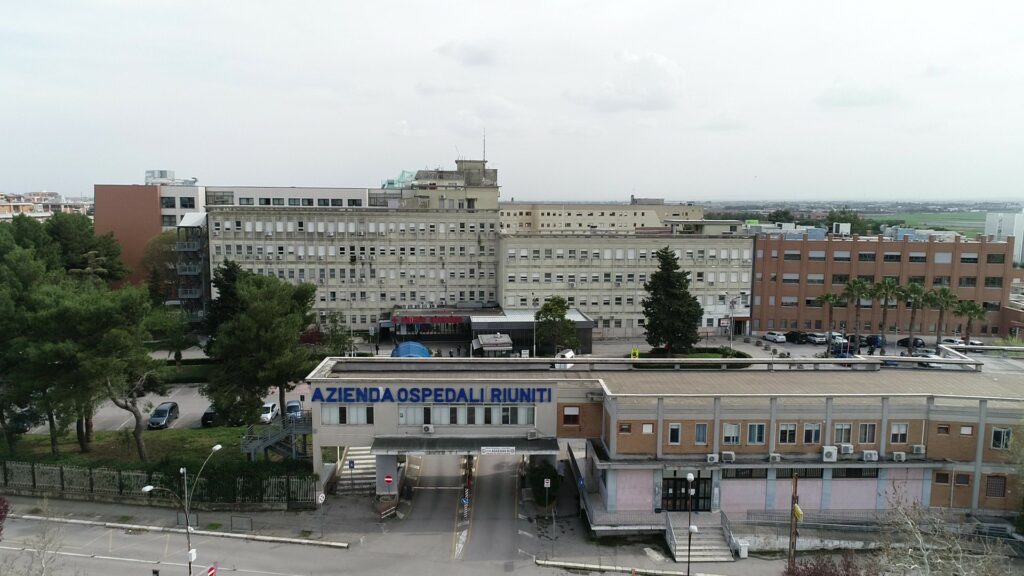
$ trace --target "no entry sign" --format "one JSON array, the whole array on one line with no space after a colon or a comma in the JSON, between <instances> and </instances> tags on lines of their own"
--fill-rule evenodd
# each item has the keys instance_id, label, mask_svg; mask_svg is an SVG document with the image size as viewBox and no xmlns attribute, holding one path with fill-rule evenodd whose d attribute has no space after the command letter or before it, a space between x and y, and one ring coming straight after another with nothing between
<instances>
[{"instance_id":1,"label":"no entry sign","mask_svg":"<svg viewBox=\"0 0 1024 576\"><path fill-rule=\"evenodd\" d=\"M393 483L393 479L392 475L386 475L385 474L384 479L385 484L390 485Z\"/></svg>"}]
</instances>

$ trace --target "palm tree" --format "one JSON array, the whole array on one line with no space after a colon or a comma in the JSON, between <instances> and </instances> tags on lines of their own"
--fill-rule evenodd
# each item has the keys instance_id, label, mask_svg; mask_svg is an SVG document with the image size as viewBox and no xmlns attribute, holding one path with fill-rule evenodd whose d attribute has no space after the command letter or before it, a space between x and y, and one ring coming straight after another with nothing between
<instances>
[{"instance_id":1,"label":"palm tree","mask_svg":"<svg viewBox=\"0 0 1024 576\"><path fill-rule=\"evenodd\" d=\"M964 332L965 343L970 346L970 338L974 320L982 321L986 318L987 312L983 306L972 300L960 300L954 309L955 314L966 318L966 326Z\"/></svg>"},{"instance_id":2,"label":"palm tree","mask_svg":"<svg viewBox=\"0 0 1024 576\"><path fill-rule=\"evenodd\" d=\"M896 279L887 277L872 286L871 295L873 299L881 304L882 308L882 315L880 335L881 336L880 355L886 355L885 340L885 335L888 328L887 320L888 304L890 301L897 300L901 292L901 289Z\"/></svg>"},{"instance_id":3,"label":"palm tree","mask_svg":"<svg viewBox=\"0 0 1024 576\"><path fill-rule=\"evenodd\" d=\"M861 300L871 295L872 285L865 280L857 278L847 282L842 293L842 297L848 301L854 301L855 320L854 331L858 348L861 345L860 332L861 323L860 318L862 304Z\"/></svg>"},{"instance_id":4,"label":"palm tree","mask_svg":"<svg viewBox=\"0 0 1024 576\"><path fill-rule=\"evenodd\" d=\"M917 312L925 303L927 298L927 290L919 283L913 282L903 288L901 296L907 304L910 309L910 322L908 330L908 341L907 346L908 356L913 355L914 329L914 324L916 320Z\"/></svg>"},{"instance_id":5,"label":"palm tree","mask_svg":"<svg viewBox=\"0 0 1024 576\"><path fill-rule=\"evenodd\" d=\"M959 299L955 293L947 287L942 287L929 292L928 306L939 311L938 321L936 329L936 340L935 346L938 347L944 332L944 325L945 317L947 312L955 309L959 302Z\"/></svg>"},{"instance_id":6,"label":"palm tree","mask_svg":"<svg viewBox=\"0 0 1024 576\"><path fill-rule=\"evenodd\" d=\"M825 293L815 297L815 302L820 306L827 306L827 328L829 332L826 343L827 347L826 352L826 358L831 355L832 340L831 335L833 328L833 314L834 306L839 302L840 298L838 294L832 293Z\"/></svg>"}]
</instances>

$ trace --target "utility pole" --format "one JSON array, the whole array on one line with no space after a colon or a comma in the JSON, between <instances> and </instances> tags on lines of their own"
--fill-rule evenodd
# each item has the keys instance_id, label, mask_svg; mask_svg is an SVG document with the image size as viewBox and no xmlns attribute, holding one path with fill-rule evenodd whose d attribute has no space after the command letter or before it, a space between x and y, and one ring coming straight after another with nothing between
<instances>
[{"instance_id":1,"label":"utility pole","mask_svg":"<svg viewBox=\"0 0 1024 576\"><path fill-rule=\"evenodd\" d=\"M794 472L792 483L792 492L790 512L790 531L788 555L788 569L791 573L795 567L796 540L797 538L797 513L799 500L798 491L798 474Z\"/></svg>"}]
</instances>

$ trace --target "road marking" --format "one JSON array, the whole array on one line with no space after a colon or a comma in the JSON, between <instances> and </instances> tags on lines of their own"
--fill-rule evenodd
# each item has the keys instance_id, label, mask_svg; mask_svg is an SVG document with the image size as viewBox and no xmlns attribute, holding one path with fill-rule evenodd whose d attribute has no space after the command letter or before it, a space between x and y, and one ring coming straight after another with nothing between
<instances>
[{"instance_id":1,"label":"road marking","mask_svg":"<svg viewBox=\"0 0 1024 576\"><path fill-rule=\"evenodd\" d=\"M124 427L134 420L134 417L129 417L121 424L115 430L119 431L125 428Z\"/></svg>"},{"instance_id":2,"label":"road marking","mask_svg":"<svg viewBox=\"0 0 1024 576\"><path fill-rule=\"evenodd\" d=\"M181 567L187 567L186 563L123 557L84 553L50 550L52 551L42 551L50 554L83 559L105 560L129 563ZM274 572L233 567L229 569L221 565L221 569L238 573L257 574L268 576L304 576L300 574ZM0 550L7 550L15 552L25 552L34 553L41 552L40 550L29 547L0 546ZM210 566L193 564L194 569L205 570Z\"/></svg>"},{"instance_id":3,"label":"road marking","mask_svg":"<svg viewBox=\"0 0 1024 576\"><path fill-rule=\"evenodd\" d=\"M431 490L439 491L448 490L461 490L464 488L461 486L424 486L422 487L418 486L414 486L413 489L418 491Z\"/></svg>"},{"instance_id":4,"label":"road marking","mask_svg":"<svg viewBox=\"0 0 1024 576\"><path fill-rule=\"evenodd\" d=\"M532 538L536 537L534 535L521 529L517 532L521 535Z\"/></svg>"}]
</instances>

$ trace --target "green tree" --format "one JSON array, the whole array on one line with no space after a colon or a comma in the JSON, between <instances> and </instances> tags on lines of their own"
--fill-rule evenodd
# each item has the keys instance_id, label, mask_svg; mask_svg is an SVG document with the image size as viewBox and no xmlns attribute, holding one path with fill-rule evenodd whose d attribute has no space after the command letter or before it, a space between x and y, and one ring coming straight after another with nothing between
<instances>
[{"instance_id":1,"label":"green tree","mask_svg":"<svg viewBox=\"0 0 1024 576\"><path fill-rule=\"evenodd\" d=\"M900 284L893 278L887 277L874 284L871 291L871 295L875 302L879 303L882 308L882 317L880 329L881 341L880 352L881 356L886 354L886 334L889 329L888 318L889 302L898 301L901 291Z\"/></svg>"},{"instance_id":2,"label":"green tree","mask_svg":"<svg viewBox=\"0 0 1024 576\"><path fill-rule=\"evenodd\" d=\"M239 308L236 315L219 326L211 351L211 356L220 362L220 367L214 372L206 389L218 412L230 418L237 417L252 418L271 387L278 387L280 406L285 406L285 392L311 368L309 350L299 344L300 335L311 322L310 312L315 294L315 286L309 284L291 285L274 277L247 275L236 284Z\"/></svg>"},{"instance_id":3,"label":"green tree","mask_svg":"<svg viewBox=\"0 0 1024 576\"><path fill-rule=\"evenodd\" d=\"M672 250L667 246L654 253L659 263L658 270L651 274L650 278L643 286L648 295L642 302L646 325L646 341L653 347L664 347L666 354L670 357L673 353L689 351L699 340L698 330L703 314L703 310L699 302L689 291L690 282L689 273L680 270L678 258Z\"/></svg>"},{"instance_id":4,"label":"green tree","mask_svg":"<svg viewBox=\"0 0 1024 576\"><path fill-rule=\"evenodd\" d=\"M221 324L225 323L236 317L241 309L241 304L238 292L238 285L243 279L253 277L252 273L245 271L236 261L226 260L214 270L211 283L216 296L211 302L209 312L206 318L206 330L210 338L207 343L207 352L210 353L215 338Z\"/></svg>"},{"instance_id":5,"label":"green tree","mask_svg":"<svg viewBox=\"0 0 1024 576\"><path fill-rule=\"evenodd\" d=\"M901 290L901 297L906 303L910 310L910 321L908 329L907 350L907 355L913 355L914 328L918 310L924 306L928 298L926 289L920 283L912 282Z\"/></svg>"},{"instance_id":6,"label":"green tree","mask_svg":"<svg viewBox=\"0 0 1024 576\"><path fill-rule=\"evenodd\" d=\"M954 313L959 316L963 317L966 321L966 325L964 331L964 337L965 341L969 346L974 323L976 321L985 321L987 314L984 306L972 300L961 300L956 306Z\"/></svg>"},{"instance_id":7,"label":"green tree","mask_svg":"<svg viewBox=\"0 0 1024 576\"><path fill-rule=\"evenodd\" d=\"M566 318L569 308L565 298L558 296L554 296L544 303L535 314L536 330L536 336L538 343L546 350L551 350L553 356L563 349L567 348L574 349L579 346L579 342L575 322Z\"/></svg>"},{"instance_id":8,"label":"green tree","mask_svg":"<svg viewBox=\"0 0 1024 576\"><path fill-rule=\"evenodd\" d=\"M319 322L320 340L315 349L317 356L341 356L351 353L354 347L354 340L350 329L346 324L344 314L330 313Z\"/></svg>"},{"instance_id":9,"label":"green tree","mask_svg":"<svg viewBox=\"0 0 1024 576\"><path fill-rule=\"evenodd\" d=\"M161 304L150 313L146 320L146 328L154 339L158 341L161 349L168 351L168 355L173 357L177 369L181 368L182 355L183 351L196 345L198 341L184 312L179 309L167 308Z\"/></svg>"},{"instance_id":10,"label":"green tree","mask_svg":"<svg viewBox=\"0 0 1024 576\"><path fill-rule=\"evenodd\" d=\"M175 270L177 259L174 249L177 239L177 232L173 230L168 230L153 238L147 244L146 249L140 264L140 269L148 271L147 286L151 297L151 301L154 305L161 304L172 298L176 284L176 274Z\"/></svg>"},{"instance_id":11,"label":"green tree","mask_svg":"<svg viewBox=\"0 0 1024 576\"><path fill-rule=\"evenodd\" d=\"M853 302L855 315L854 326L854 331L858 347L860 344L861 316L862 300L870 297L871 293L872 285L865 280L859 278L848 281L843 290L842 297L848 302Z\"/></svg>"},{"instance_id":12,"label":"green tree","mask_svg":"<svg viewBox=\"0 0 1024 576\"><path fill-rule=\"evenodd\" d=\"M130 272L120 259L121 248L111 233L96 236L91 218L80 214L56 213L44 225L47 233L56 245L60 253L61 264L66 271L84 270L106 281L118 280L125 277Z\"/></svg>"},{"instance_id":13,"label":"green tree","mask_svg":"<svg viewBox=\"0 0 1024 576\"><path fill-rule=\"evenodd\" d=\"M816 297L815 301L817 305L826 307L827 327L829 334L826 344L826 358L831 356L832 343L831 334L834 329L834 308L840 300L840 295L833 293L825 293Z\"/></svg>"},{"instance_id":14,"label":"green tree","mask_svg":"<svg viewBox=\"0 0 1024 576\"><path fill-rule=\"evenodd\" d=\"M870 227L870 223L862 218L856 211L847 207L837 210L833 209L829 211L825 219L825 225L830 231L834 223L849 223L851 226L851 234L867 234L871 232Z\"/></svg>"},{"instance_id":15,"label":"green tree","mask_svg":"<svg viewBox=\"0 0 1024 576\"><path fill-rule=\"evenodd\" d=\"M796 218L790 209L780 209L770 212L767 216L767 221L776 223L781 222L786 223L791 222L795 222Z\"/></svg>"},{"instance_id":16,"label":"green tree","mask_svg":"<svg viewBox=\"0 0 1024 576\"><path fill-rule=\"evenodd\" d=\"M959 299L955 293L947 287L942 287L928 292L928 299L927 304L930 308L937 309L939 312L936 334L935 346L939 347L943 335L947 332L945 324L946 313L956 309Z\"/></svg>"}]
</instances>

